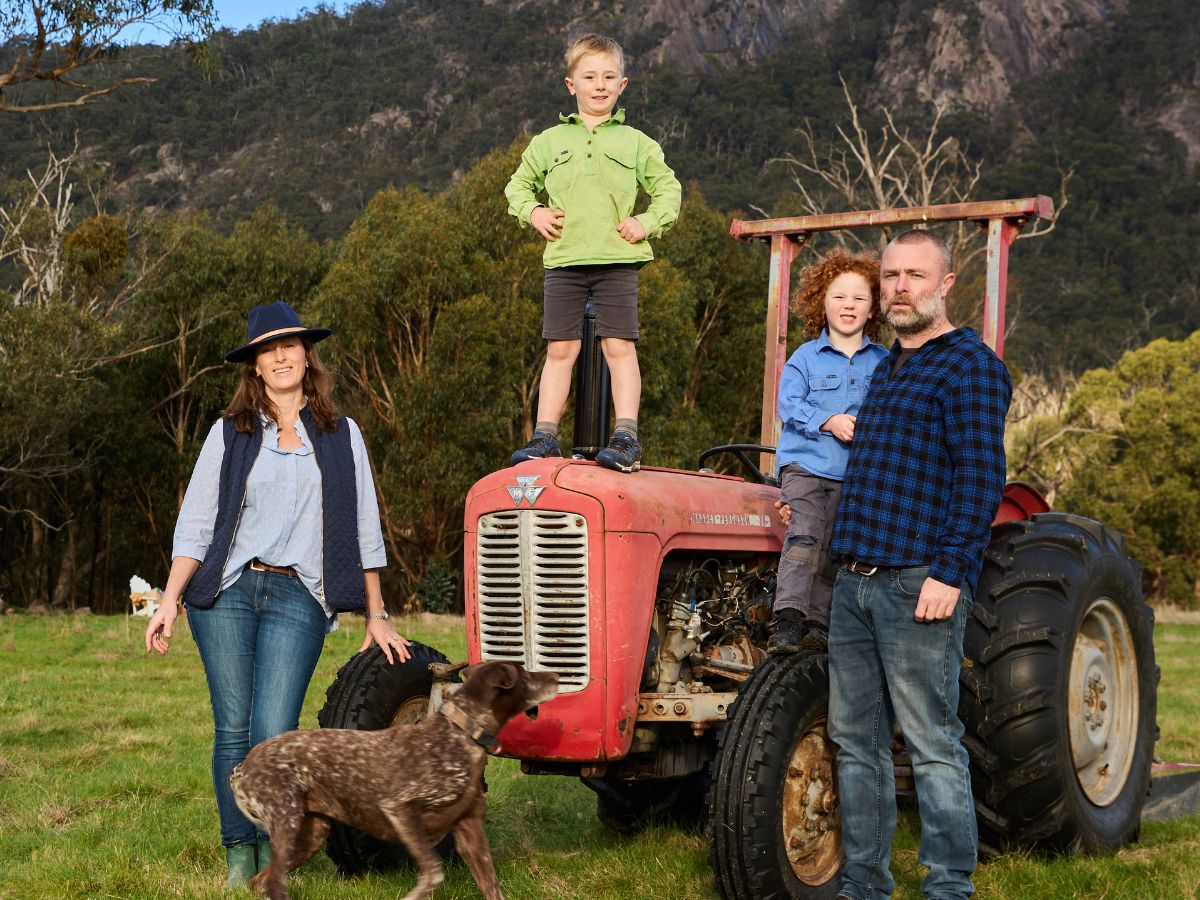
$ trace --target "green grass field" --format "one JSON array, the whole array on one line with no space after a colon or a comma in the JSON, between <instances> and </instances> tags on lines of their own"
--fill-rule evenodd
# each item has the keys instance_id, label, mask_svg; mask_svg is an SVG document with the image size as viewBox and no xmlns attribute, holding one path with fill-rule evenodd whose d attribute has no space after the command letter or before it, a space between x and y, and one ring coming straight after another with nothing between
<instances>
[{"instance_id":1,"label":"green grass field","mask_svg":"<svg viewBox=\"0 0 1200 900\"><path fill-rule=\"evenodd\" d=\"M143 619L8 616L0 619L0 898L198 898L218 895L224 871L209 771L211 720L199 658L185 627L179 630L168 658L148 658L142 651ZM522 776L512 760L491 760L487 774L490 789L487 828L507 898L712 898L705 837L666 826L654 827L632 840L619 838L596 822L593 794L573 779ZM1145 826L1140 842L1111 857L1049 859L1016 853L981 866L975 877L980 898L1195 898L1200 881L1200 815L1183 820ZM1159 695L1160 757L1171 760L1200 761L1200 624L1158 625L1155 644L1163 674ZM291 878L296 900L397 897L410 890L416 878L410 872L343 879L322 854ZM316 713L337 670L357 649L362 634L349 618L345 629L329 637L305 706L301 727L316 727ZM904 811L893 857L898 898L920 898L916 817ZM395 623L404 635L436 646L455 660L465 654L461 619L424 617ZM480 897L465 867L453 864L435 896L440 900Z\"/></svg>"}]
</instances>

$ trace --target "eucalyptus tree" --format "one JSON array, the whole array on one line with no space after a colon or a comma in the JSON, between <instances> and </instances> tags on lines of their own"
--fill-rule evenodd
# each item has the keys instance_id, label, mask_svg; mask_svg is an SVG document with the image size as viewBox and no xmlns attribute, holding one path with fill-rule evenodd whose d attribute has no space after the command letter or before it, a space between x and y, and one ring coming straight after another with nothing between
<instances>
[{"instance_id":1,"label":"eucalyptus tree","mask_svg":"<svg viewBox=\"0 0 1200 900\"><path fill-rule=\"evenodd\" d=\"M163 32L198 56L206 39L212 34L216 20L211 0L25 0L21 2L0 2L0 43L6 48L0 59L0 112L29 113L79 107L129 85L154 83L157 79L137 72L119 61L119 51L128 40L143 37L148 29ZM40 85L49 85L49 91L35 89Z\"/></svg>"}]
</instances>

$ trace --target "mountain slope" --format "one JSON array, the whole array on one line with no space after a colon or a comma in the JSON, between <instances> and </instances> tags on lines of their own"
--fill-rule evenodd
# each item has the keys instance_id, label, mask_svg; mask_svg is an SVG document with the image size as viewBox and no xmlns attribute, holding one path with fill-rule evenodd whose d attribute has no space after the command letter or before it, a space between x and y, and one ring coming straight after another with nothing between
<instances>
[{"instance_id":1,"label":"mountain slope","mask_svg":"<svg viewBox=\"0 0 1200 900\"><path fill-rule=\"evenodd\" d=\"M1199 280L1192 259L1163 260L1172 247L1193 246L1197 223L1196 161L1200 158L1200 25L1188 0L1009 0L635 0L582 12L579 4L540 0L389 0L362 4L339 16L327 10L213 40L221 61L210 81L169 48L129 48L114 64L156 74L159 84L123 91L88 108L66 114L7 118L0 144L7 179L43 162L47 142L61 150L77 135L88 159L115 182L110 202L123 207L207 210L226 229L269 200L318 238L340 238L377 190L391 183L440 190L489 150L546 127L572 105L561 83L564 36L590 27L618 35L628 50L631 84L623 100L630 122L660 140L675 171L716 206L792 214L801 211L784 168L766 162L799 147L795 129L810 121L819 140L833 140L846 115L838 76L845 78L870 126L883 106L920 125L931 101L950 106L949 129L984 166L988 195L1021 195L1055 190L1062 170L1075 166L1071 205L1055 236L1017 253L1017 281L1032 297L1010 347L1027 358L1075 368L1112 359L1119 342L1055 336L1063 300L1099 304L1098 290L1119 298L1104 311L1133 325L1129 341L1180 333L1200 323L1184 298ZM1020 277L1026 255L1065 283Z\"/></svg>"}]
</instances>

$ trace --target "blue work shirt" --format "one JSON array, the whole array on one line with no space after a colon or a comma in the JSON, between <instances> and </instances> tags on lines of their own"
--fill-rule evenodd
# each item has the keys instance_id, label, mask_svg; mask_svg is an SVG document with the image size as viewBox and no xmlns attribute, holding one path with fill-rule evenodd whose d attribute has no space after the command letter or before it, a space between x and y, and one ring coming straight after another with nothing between
<instances>
[{"instance_id":1,"label":"blue work shirt","mask_svg":"<svg viewBox=\"0 0 1200 900\"><path fill-rule=\"evenodd\" d=\"M247 479L246 497L221 581L222 591L234 583L253 558L271 566L290 567L332 620L334 613L325 601L322 583L322 540L323 532L321 475L308 433L299 418L294 426L303 446L293 451L280 448L278 425L264 419L262 447ZM218 420L212 427L201 450L176 523L172 555L203 560L214 533L224 441L222 420ZM387 564L373 480L364 443L357 423L346 417L355 470L359 543L363 570L381 568Z\"/></svg>"},{"instance_id":2,"label":"blue work shirt","mask_svg":"<svg viewBox=\"0 0 1200 900\"><path fill-rule=\"evenodd\" d=\"M877 368L858 418L830 549L831 555L873 566L930 566L930 577L955 588L965 581L974 592L993 520L1003 495L1006 474L1004 423L1011 396L1011 382L1005 366L972 328L958 328L924 343L893 376L890 369L901 348L897 341L888 360Z\"/></svg>"},{"instance_id":3,"label":"blue work shirt","mask_svg":"<svg viewBox=\"0 0 1200 900\"><path fill-rule=\"evenodd\" d=\"M821 426L833 415L843 413L856 416L862 404L872 373L881 360L888 356L888 350L863 335L861 348L849 357L829 341L827 329L822 329L820 336L801 345L790 357L781 376L776 411L783 424L776 452L777 472L790 463L796 463L813 474L833 480L842 480L846 469L850 445L821 430Z\"/></svg>"}]
</instances>

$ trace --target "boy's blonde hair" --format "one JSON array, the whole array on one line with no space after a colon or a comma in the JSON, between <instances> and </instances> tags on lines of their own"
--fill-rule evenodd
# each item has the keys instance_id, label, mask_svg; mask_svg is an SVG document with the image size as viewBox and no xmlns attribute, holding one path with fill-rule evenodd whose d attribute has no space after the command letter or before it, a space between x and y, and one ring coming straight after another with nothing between
<instances>
[{"instance_id":1,"label":"boy's blonde hair","mask_svg":"<svg viewBox=\"0 0 1200 900\"><path fill-rule=\"evenodd\" d=\"M566 71L569 78L582 57L589 54L609 54L616 58L619 71L623 76L625 67L624 55L621 45L613 39L597 33L586 33L575 38L570 44L565 54Z\"/></svg>"}]
</instances>

